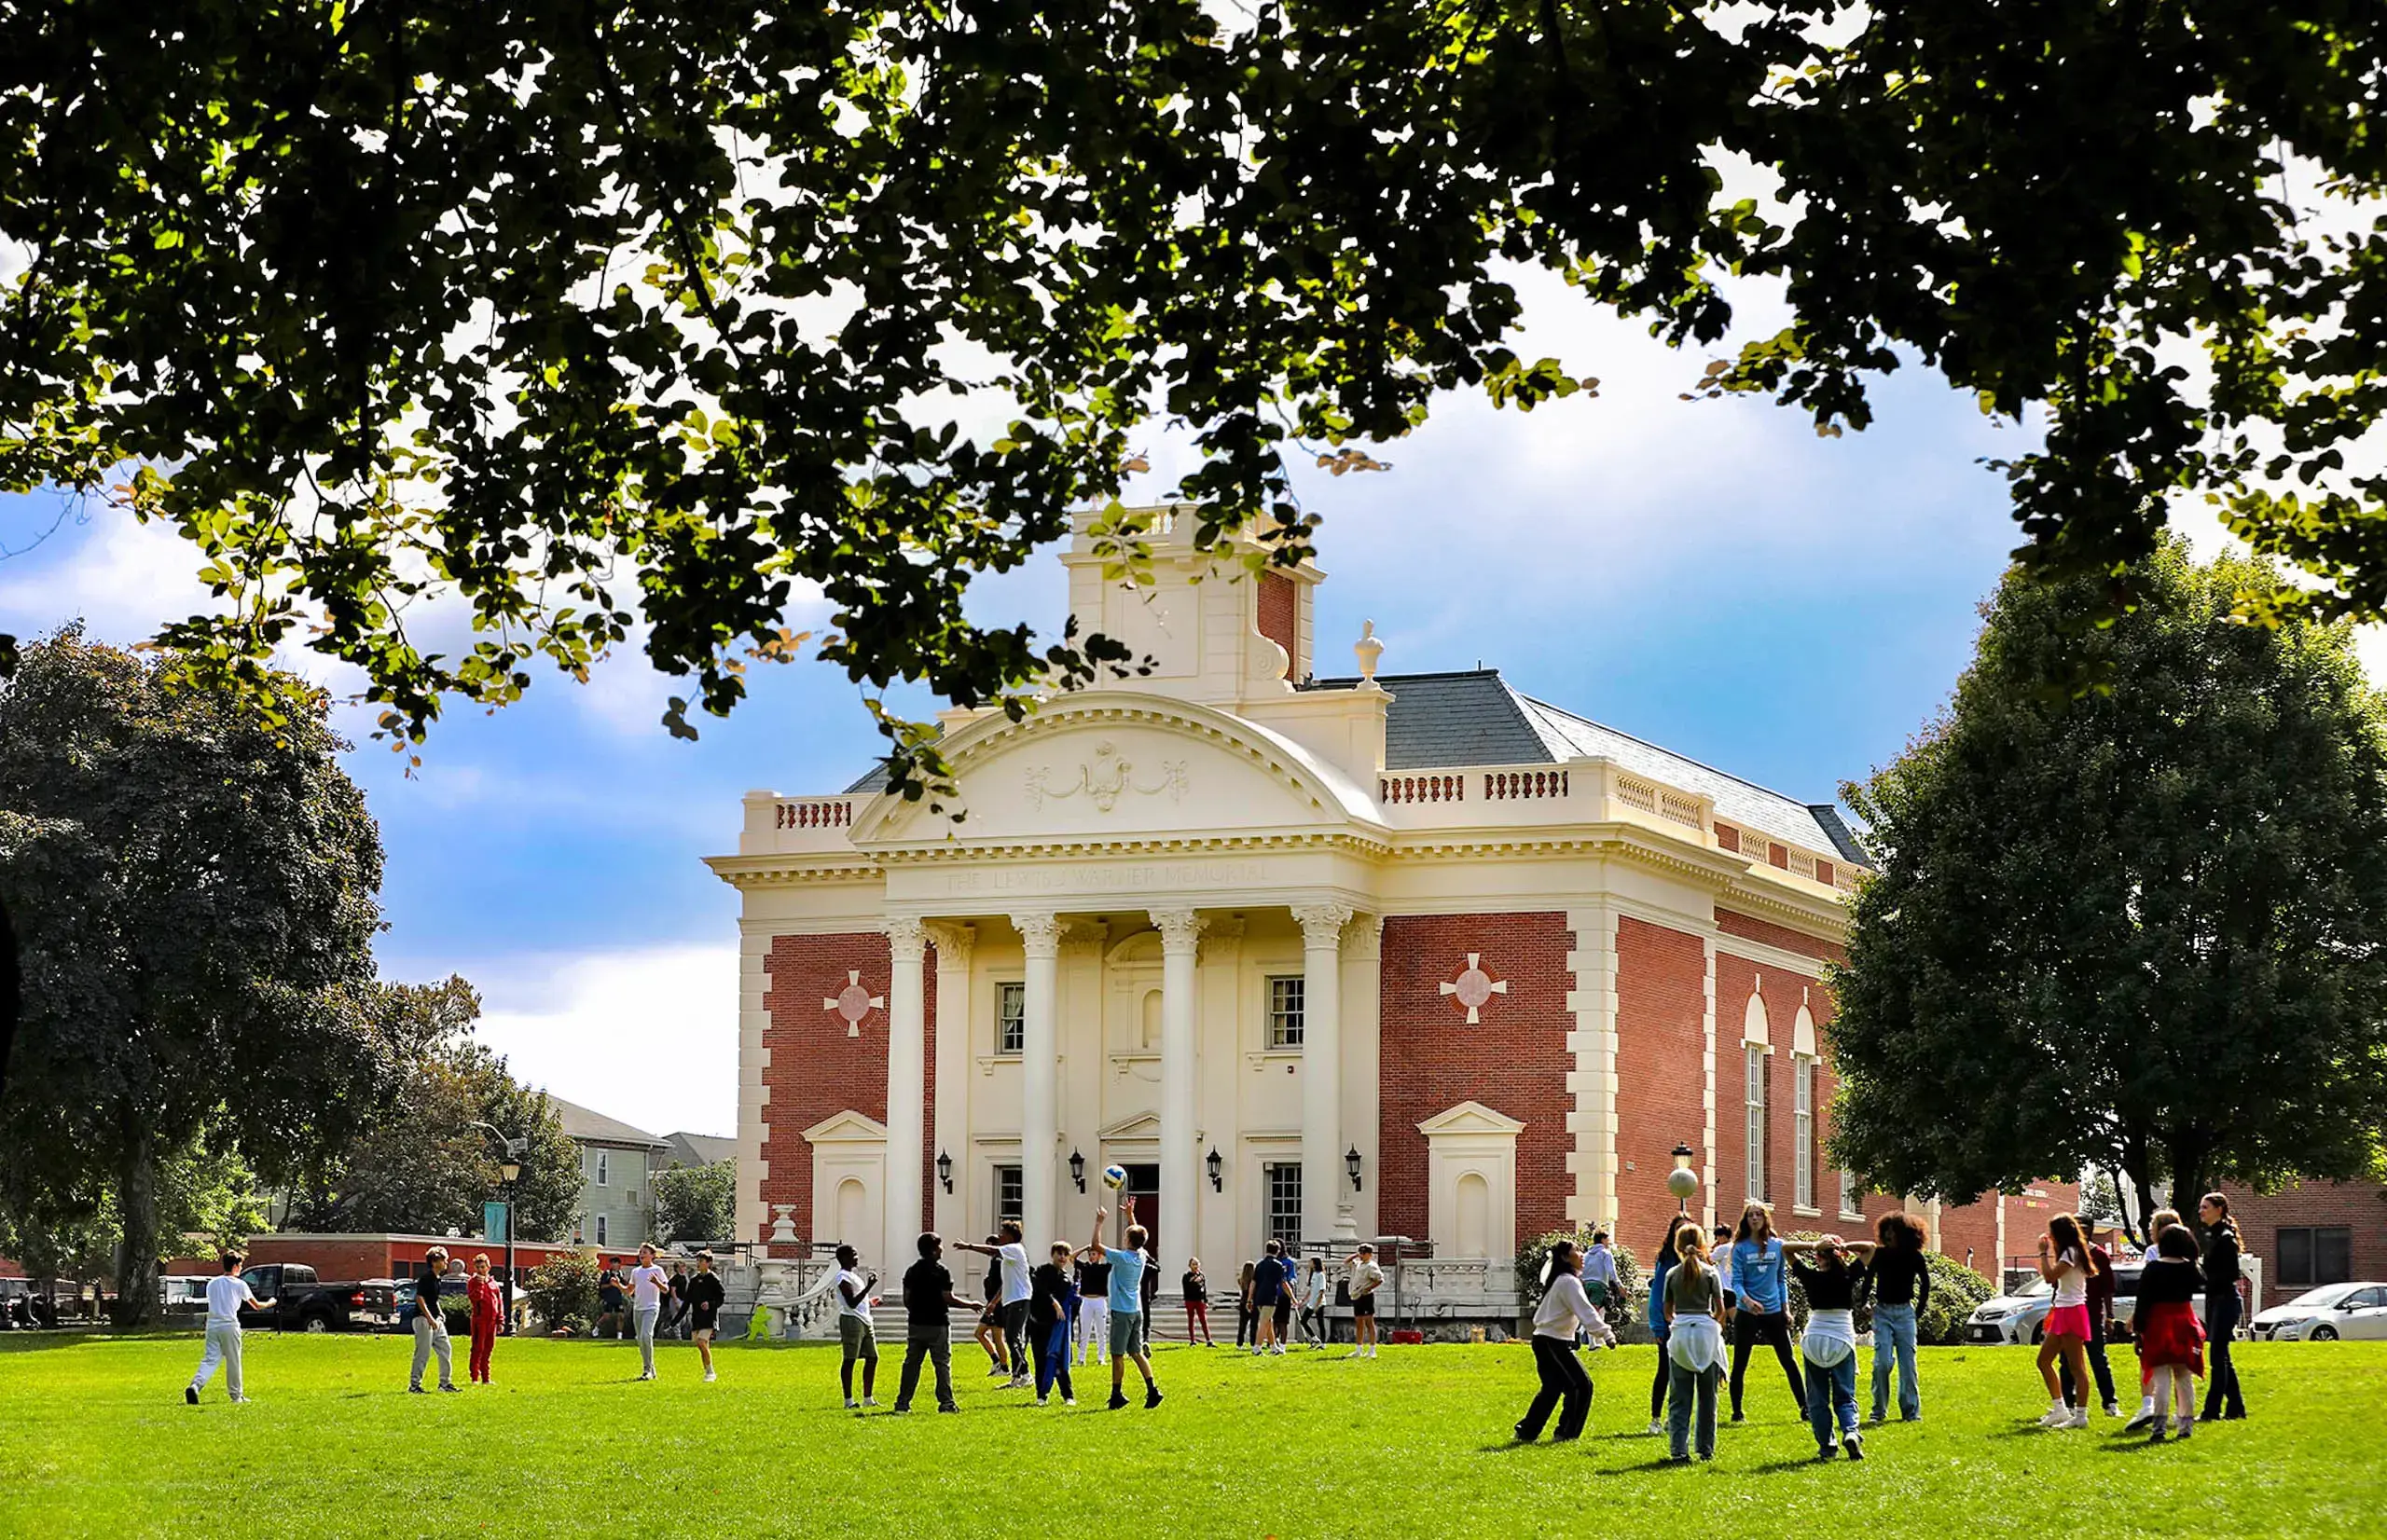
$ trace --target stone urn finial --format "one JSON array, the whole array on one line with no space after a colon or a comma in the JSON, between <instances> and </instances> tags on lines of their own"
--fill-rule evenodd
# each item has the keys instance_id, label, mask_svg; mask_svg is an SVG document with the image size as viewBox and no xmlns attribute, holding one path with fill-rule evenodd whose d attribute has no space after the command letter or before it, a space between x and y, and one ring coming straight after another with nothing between
<instances>
[{"instance_id":1,"label":"stone urn finial","mask_svg":"<svg viewBox=\"0 0 2387 1540\"><path fill-rule=\"evenodd\" d=\"M1373 683L1377 667L1386 644L1374 637L1373 620L1363 621L1363 635L1355 644L1354 649L1362 681L1367 683Z\"/></svg>"}]
</instances>

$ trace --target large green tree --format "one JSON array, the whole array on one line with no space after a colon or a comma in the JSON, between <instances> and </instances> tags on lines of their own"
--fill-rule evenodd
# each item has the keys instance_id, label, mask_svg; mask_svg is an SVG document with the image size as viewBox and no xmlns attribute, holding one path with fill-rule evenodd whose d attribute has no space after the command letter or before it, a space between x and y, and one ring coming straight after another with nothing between
<instances>
[{"instance_id":1,"label":"large green tree","mask_svg":"<svg viewBox=\"0 0 2387 1540\"><path fill-rule=\"evenodd\" d=\"M2103 628L2083 627L2105 597L2091 579L2048 586L2010 574L1987 608L1977 656L1946 711L1905 754L1848 797L1869 821L1880 873L1859 888L1829 1041L1842 1079L1832 1155L1878 1188L1956 1199L2092 1165L2126 1176L2145 1214L2159 1172L2184 1213L2213 1181L2354 1176L2374 1171L2387 1107L2387 723L2339 624L2247 625L2232 615L2237 594L2267 577L2258 563L2230 558L2202 567L2168 541L2144 568L2138 607Z\"/></svg>"},{"instance_id":2,"label":"large green tree","mask_svg":"<svg viewBox=\"0 0 2387 1540\"><path fill-rule=\"evenodd\" d=\"M734 1158L698 1166L675 1165L654 1175L650 1182L655 1207L657 1231L666 1243L719 1241L735 1234L736 1163Z\"/></svg>"},{"instance_id":3,"label":"large green tree","mask_svg":"<svg viewBox=\"0 0 2387 1540\"><path fill-rule=\"evenodd\" d=\"M266 1181L283 1181L379 1104L391 1082L389 1044L367 1010L381 853L361 793L338 767L324 699L294 680L277 683L290 708L273 724L232 697L177 686L165 662L90 644L72 630L26 649L21 669L0 687L0 884L24 957L24 1022L0 1110L0 1194L20 1231L78 1223L112 1205L123 1244L117 1280L123 1319L143 1320L154 1307L161 1162L199 1147L236 1150Z\"/></svg>"},{"instance_id":4,"label":"large green tree","mask_svg":"<svg viewBox=\"0 0 2387 1540\"><path fill-rule=\"evenodd\" d=\"M310 1170L292 1192L283 1226L302 1231L384 1231L440 1234L451 1228L472 1234L482 1224L484 1203L502 1195L499 1138L517 1141L521 1168L514 1193L517 1240L553 1240L567 1237L581 1194L580 1154L546 1097L515 1080L504 1059L471 1036L481 1008L477 995L462 978L453 976L435 985L379 984L372 1007L400 1065L398 1087L391 1105Z\"/></svg>"}]
</instances>

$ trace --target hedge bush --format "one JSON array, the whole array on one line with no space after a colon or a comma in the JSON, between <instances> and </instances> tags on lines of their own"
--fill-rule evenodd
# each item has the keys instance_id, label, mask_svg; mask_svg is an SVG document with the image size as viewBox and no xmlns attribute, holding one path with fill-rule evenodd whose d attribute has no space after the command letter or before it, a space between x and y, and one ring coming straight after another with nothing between
<instances>
[{"instance_id":1,"label":"hedge bush","mask_svg":"<svg viewBox=\"0 0 2387 1540\"><path fill-rule=\"evenodd\" d=\"M564 1329L578 1334L586 1332L598 1313L600 1267L595 1259L574 1251L555 1255L531 1272L524 1291L548 1330Z\"/></svg>"}]
</instances>

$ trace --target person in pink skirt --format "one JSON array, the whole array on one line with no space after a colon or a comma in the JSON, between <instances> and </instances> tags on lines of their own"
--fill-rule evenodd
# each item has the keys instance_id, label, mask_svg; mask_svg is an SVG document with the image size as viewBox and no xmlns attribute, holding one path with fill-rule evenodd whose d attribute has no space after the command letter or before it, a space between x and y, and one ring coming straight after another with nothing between
<instances>
[{"instance_id":1,"label":"person in pink skirt","mask_svg":"<svg viewBox=\"0 0 2387 1540\"><path fill-rule=\"evenodd\" d=\"M2144 1370L2150 1378L2155 1408L2150 1442L2166 1437L2165 1406L2168 1400L2177 1408L2173 1425L2180 1439L2190 1437L2194 1424L2194 1381L2205 1375L2205 1333L2192 1304L2201 1283L2194 1237L2185 1226L2173 1223L2156 1237L2156 1254L2143 1270L2136 1307L2139 1354Z\"/></svg>"},{"instance_id":2,"label":"person in pink skirt","mask_svg":"<svg viewBox=\"0 0 2387 1540\"><path fill-rule=\"evenodd\" d=\"M2068 1367L2077 1385L2090 1383L2086 1350L2092 1329L2087 1300L2090 1283L2096 1262L2077 1217L2069 1212L2054 1215L2038 1243L2037 1266L2042 1277L2053 1286L2053 1302L2046 1322L2037 1364L2051 1403L2040 1424L2049 1429L2084 1427L2089 1423L2085 1406L2076 1409L2065 1405L2057 1366L2059 1360Z\"/></svg>"}]
</instances>

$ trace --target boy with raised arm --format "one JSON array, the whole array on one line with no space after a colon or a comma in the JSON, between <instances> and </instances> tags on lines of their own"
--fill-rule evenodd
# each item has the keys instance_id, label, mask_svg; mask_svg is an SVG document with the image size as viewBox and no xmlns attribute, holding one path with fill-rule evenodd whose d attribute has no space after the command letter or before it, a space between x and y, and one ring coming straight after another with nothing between
<instances>
[{"instance_id":1,"label":"boy with raised arm","mask_svg":"<svg viewBox=\"0 0 2387 1540\"><path fill-rule=\"evenodd\" d=\"M1110 1335L1113 1388L1107 1409L1118 1410L1129 1405L1122 1390L1125 1362L1132 1359L1145 1381L1145 1409L1156 1408L1164 1398L1152 1375L1141 1311L1141 1286L1150 1259L1144 1249L1148 1237L1144 1228L1134 1222L1134 1196L1123 1199L1122 1216L1127 1222L1124 1248L1109 1248L1102 1244L1102 1226L1108 1211L1098 1206L1094 1217L1094 1234L1087 1249L1097 1260L1111 1265Z\"/></svg>"},{"instance_id":2,"label":"boy with raised arm","mask_svg":"<svg viewBox=\"0 0 2387 1540\"><path fill-rule=\"evenodd\" d=\"M230 1402L245 1405L241 1348L241 1331L237 1313L243 1307L260 1311L263 1307L239 1272L243 1258L228 1250L220 1256L221 1276L210 1280L206 1287L207 1312L203 1354L200 1367L186 1390L186 1402L198 1406L200 1393L220 1365L225 1366Z\"/></svg>"}]
</instances>

